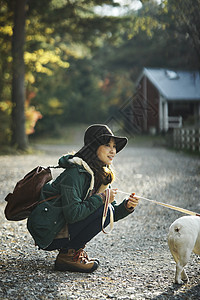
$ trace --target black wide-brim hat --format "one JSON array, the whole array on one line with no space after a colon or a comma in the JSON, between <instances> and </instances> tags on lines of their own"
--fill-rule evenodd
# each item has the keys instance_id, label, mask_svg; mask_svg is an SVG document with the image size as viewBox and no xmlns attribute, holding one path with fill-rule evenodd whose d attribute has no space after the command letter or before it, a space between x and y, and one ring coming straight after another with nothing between
<instances>
[{"instance_id":1,"label":"black wide-brim hat","mask_svg":"<svg viewBox=\"0 0 200 300\"><path fill-rule=\"evenodd\" d=\"M106 144L112 138L114 138L116 145L116 153L120 152L126 145L128 141L127 137L115 136L111 130L107 125L99 124L95 124L90 126L89 126L86 131L84 137L84 146L77 152L77 156L79 153L79 155L87 150L96 151L100 145Z\"/></svg>"}]
</instances>

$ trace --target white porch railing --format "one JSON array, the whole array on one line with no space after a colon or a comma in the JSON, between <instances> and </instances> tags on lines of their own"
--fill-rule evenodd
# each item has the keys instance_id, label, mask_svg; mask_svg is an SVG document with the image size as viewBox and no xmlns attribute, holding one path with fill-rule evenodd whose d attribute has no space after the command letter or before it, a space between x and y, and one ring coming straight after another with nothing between
<instances>
[{"instance_id":1,"label":"white porch railing","mask_svg":"<svg viewBox=\"0 0 200 300\"><path fill-rule=\"evenodd\" d=\"M168 128L181 128L182 126L182 116L168 116Z\"/></svg>"},{"instance_id":2,"label":"white porch railing","mask_svg":"<svg viewBox=\"0 0 200 300\"><path fill-rule=\"evenodd\" d=\"M173 143L175 148L180 149L186 149L200 152L200 128L175 128L173 132Z\"/></svg>"}]
</instances>

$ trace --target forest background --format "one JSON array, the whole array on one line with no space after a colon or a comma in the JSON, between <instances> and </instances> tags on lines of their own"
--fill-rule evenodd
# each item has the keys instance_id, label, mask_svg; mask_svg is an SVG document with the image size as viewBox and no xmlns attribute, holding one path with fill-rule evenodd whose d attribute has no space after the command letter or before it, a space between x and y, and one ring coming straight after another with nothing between
<instances>
[{"instance_id":1,"label":"forest background","mask_svg":"<svg viewBox=\"0 0 200 300\"><path fill-rule=\"evenodd\" d=\"M120 108L135 92L135 83L143 67L162 68L188 70L197 70L200 66L200 0L163 0L159 1L149 0L138 1L96 0L44 0L40 1L30 0L0 0L0 144L0 148L10 145L15 148L26 149L28 145L28 138L49 137L57 137L62 136L64 128L70 125L83 123L87 124L105 122L110 118L117 116ZM15 80L20 69L14 64L19 50L21 53L23 78L18 84L25 93L21 96L17 95ZM15 36L17 25L22 26L20 36ZM24 27L19 17L24 10ZM20 38L22 43L20 48Z\"/></svg>"}]
</instances>

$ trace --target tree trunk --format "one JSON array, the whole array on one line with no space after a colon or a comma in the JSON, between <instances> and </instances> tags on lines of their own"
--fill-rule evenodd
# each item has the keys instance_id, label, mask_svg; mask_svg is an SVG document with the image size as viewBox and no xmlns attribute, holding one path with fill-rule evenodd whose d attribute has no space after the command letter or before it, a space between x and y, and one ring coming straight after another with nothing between
<instances>
[{"instance_id":1,"label":"tree trunk","mask_svg":"<svg viewBox=\"0 0 200 300\"><path fill-rule=\"evenodd\" d=\"M14 19L13 37L12 44L13 69L12 90L12 101L13 105L12 116L12 145L15 145L18 149L25 150L27 147L27 137L25 131L25 109L24 105L25 101L25 94L24 77L25 73L24 58L25 31L25 18L26 0L15 0Z\"/></svg>"}]
</instances>

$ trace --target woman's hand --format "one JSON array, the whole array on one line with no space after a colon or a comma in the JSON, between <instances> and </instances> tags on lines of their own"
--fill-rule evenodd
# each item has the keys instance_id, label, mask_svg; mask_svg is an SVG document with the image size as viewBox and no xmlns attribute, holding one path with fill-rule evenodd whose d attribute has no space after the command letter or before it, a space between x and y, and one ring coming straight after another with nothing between
<instances>
[{"instance_id":1,"label":"woman's hand","mask_svg":"<svg viewBox=\"0 0 200 300\"><path fill-rule=\"evenodd\" d=\"M135 194L136 193L132 193L129 197L127 201L127 205L126 203L128 209L134 208L138 205L139 201L139 198L134 196Z\"/></svg>"},{"instance_id":2,"label":"woman's hand","mask_svg":"<svg viewBox=\"0 0 200 300\"><path fill-rule=\"evenodd\" d=\"M110 196L109 203L112 203L115 199L115 197L117 193L117 189L110 189Z\"/></svg>"},{"instance_id":3,"label":"woman's hand","mask_svg":"<svg viewBox=\"0 0 200 300\"><path fill-rule=\"evenodd\" d=\"M117 193L117 189L109 189L110 193L109 203L112 203L115 199L115 197ZM103 201L105 204L106 196L106 189L104 193L102 193L103 195L103 199L104 197Z\"/></svg>"}]
</instances>

